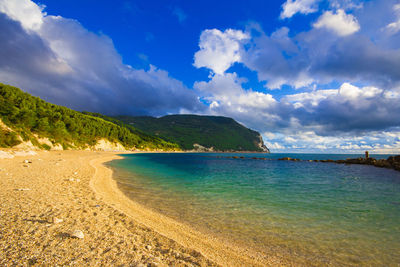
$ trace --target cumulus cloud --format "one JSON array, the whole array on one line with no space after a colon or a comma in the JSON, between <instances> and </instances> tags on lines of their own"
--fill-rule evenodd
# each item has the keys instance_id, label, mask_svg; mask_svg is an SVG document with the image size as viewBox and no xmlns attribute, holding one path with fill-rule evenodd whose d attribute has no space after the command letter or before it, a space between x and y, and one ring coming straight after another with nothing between
<instances>
[{"instance_id":1,"label":"cumulus cloud","mask_svg":"<svg viewBox=\"0 0 400 267\"><path fill-rule=\"evenodd\" d=\"M360 30L360 26L357 20L354 16L350 14L346 14L344 10L340 9L334 13L331 11L327 11L322 14L317 21L313 26L318 29L323 28L330 30L340 36L345 36L350 35Z\"/></svg>"},{"instance_id":2,"label":"cumulus cloud","mask_svg":"<svg viewBox=\"0 0 400 267\"><path fill-rule=\"evenodd\" d=\"M92 33L86 29L77 21L57 16L46 16L39 7L29 0L18 0L18 5L13 1L1 0L0 27L0 54L2 59L0 63L0 81L14 85L54 103L66 105L74 109L94 111L110 114L144 114L161 115L169 112L176 113L183 109L195 111L203 108L194 92L186 87L183 83L169 76L168 72L150 65L149 70L135 69L128 65L122 63L122 59L116 50L111 39L105 35Z\"/></svg>"},{"instance_id":3,"label":"cumulus cloud","mask_svg":"<svg viewBox=\"0 0 400 267\"><path fill-rule=\"evenodd\" d=\"M298 13L305 14L313 13L317 11L318 11L318 4L321 0L287 0L282 6L282 11L280 15L280 19L290 18L294 15Z\"/></svg>"},{"instance_id":4,"label":"cumulus cloud","mask_svg":"<svg viewBox=\"0 0 400 267\"><path fill-rule=\"evenodd\" d=\"M43 22L43 17L46 13L43 12L44 6L40 6L31 1L21 0L0 0L0 12L7 14L11 18L15 20L20 22L25 29L30 30L36 30L40 28Z\"/></svg>"},{"instance_id":5,"label":"cumulus cloud","mask_svg":"<svg viewBox=\"0 0 400 267\"><path fill-rule=\"evenodd\" d=\"M399 36L395 34L383 34L382 29L393 19L391 5L386 1L369 2L364 5L342 1L331 1L331 9L335 5L336 11L325 11L310 30L294 34L286 27L282 27L269 34L265 33L259 25L255 24L248 25L245 32L250 37L243 42L236 42L239 46L234 49L240 53L235 61L256 73L259 81L265 82L265 91L256 91L248 87L247 80L234 73L230 73L227 66L217 74L209 76L209 80L195 83L194 88L200 92L202 100L209 103L209 113L232 117L248 126L261 132L271 147L280 150L288 149L294 151L338 151L345 150L355 152L365 150L379 152L400 151L397 139L380 133L399 133L400 121L396 115L400 110L400 63ZM281 88L285 84L299 90L299 93L288 95L275 94L271 89ZM202 66L212 69L213 64L203 62ZM327 84L336 84L332 89L317 89L327 88ZM354 12L347 15L344 10Z\"/></svg>"},{"instance_id":6,"label":"cumulus cloud","mask_svg":"<svg viewBox=\"0 0 400 267\"><path fill-rule=\"evenodd\" d=\"M349 83L343 83L338 89L321 89L284 96L279 99L270 94L242 88L246 80L240 77L235 73L226 73L212 76L209 81L196 82L194 86L200 93L203 100L210 103L208 113L232 117L250 127L262 132L270 147L279 150L287 149L297 151L318 151L322 150L339 151L343 149L354 152L367 149L373 151L377 149L383 149L382 143L393 149L393 144L379 135L379 131L389 132L400 127L400 118L396 115L400 110L400 95L395 91L391 91L371 86L360 87ZM390 140L396 139L396 134ZM371 140L373 135L376 140Z\"/></svg>"},{"instance_id":7,"label":"cumulus cloud","mask_svg":"<svg viewBox=\"0 0 400 267\"><path fill-rule=\"evenodd\" d=\"M332 82L368 83L378 87L393 88L399 86L400 80L400 56L398 43L400 42L399 35L383 35L381 29L387 23L380 21L381 25L375 26L374 31L361 29L357 32L346 36L340 36L333 31L317 28L313 28L308 31L298 33L291 36L288 27L283 27L270 34L266 34L262 30L255 28L249 28L248 32L258 31L239 49L240 53L240 63L257 73L258 79L266 82L266 87L270 89L280 88L284 85L289 85L299 89L314 84L326 84ZM373 15L372 11L377 7L371 4L367 10L360 10L363 24L369 23L368 19ZM339 11L333 15L343 13Z\"/></svg>"},{"instance_id":8,"label":"cumulus cloud","mask_svg":"<svg viewBox=\"0 0 400 267\"><path fill-rule=\"evenodd\" d=\"M259 37L253 38L251 43L245 51L241 53L242 63L249 68L257 72L259 80L266 81L268 88L274 89L279 88L285 84L290 84L297 88L303 87L313 82L313 78L308 75L307 71L310 62L305 59L306 54L301 49L296 41L289 37L289 28L283 27L274 32L269 36L262 33Z\"/></svg>"},{"instance_id":9,"label":"cumulus cloud","mask_svg":"<svg viewBox=\"0 0 400 267\"><path fill-rule=\"evenodd\" d=\"M236 62L240 62L241 58L240 54L241 48L241 44L249 38L248 34L240 30L227 29L223 32L217 29L208 29L201 33L199 45L200 49L194 56L194 66L198 68L205 67L210 69L217 74L222 74Z\"/></svg>"},{"instance_id":10,"label":"cumulus cloud","mask_svg":"<svg viewBox=\"0 0 400 267\"><path fill-rule=\"evenodd\" d=\"M372 130L389 129L400 125L400 119L395 116L400 110L400 95L396 92L370 86L360 87L344 82L338 89L331 89L317 90L284 96L279 101L270 94L244 89L242 85L245 81L235 73L227 73L223 75L215 75L207 82L197 82L194 87L202 93L204 99L215 104L210 107L211 112L232 116L263 132L271 128L276 129L304 129L308 127L320 135L329 135L335 133L360 133Z\"/></svg>"},{"instance_id":11,"label":"cumulus cloud","mask_svg":"<svg viewBox=\"0 0 400 267\"><path fill-rule=\"evenodd\" d=\"M302 93L284 97L281 101L283 102L287 101L294 106L293 115L304 127L317 126L313 129L317 134L326 136L335 133L348 133L359 134L375 130L389 129L400 125L400 119L394 118L394 114L400 111L399 98L389 98L384 89L368 86L360 87L347 83L343 83L338 89L324 90L319 90L308 93Z\"/></svg>"}]
</instances>

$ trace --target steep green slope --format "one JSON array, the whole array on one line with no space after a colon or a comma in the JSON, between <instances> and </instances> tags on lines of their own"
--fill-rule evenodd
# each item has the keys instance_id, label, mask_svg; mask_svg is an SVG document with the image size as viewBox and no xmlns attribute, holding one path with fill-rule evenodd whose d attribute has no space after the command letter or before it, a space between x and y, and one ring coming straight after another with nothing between
<instances>
[{"instance_id":1,"label":"steep green slope","mask_svg":"<svg viewBox=\"0 0 400 267\"><path fill-rule=\"evenodd\" d=\"M269 152L267 148L263 145L262 139L259 133L249 129L238 123L231 118L216 116L180 115L170 115L158 118L144 116L140 117L124 116L116 116L116 118L139 129L162 138L168 141L176 143L180 145L182 149L189 150L194 149L194 143L207 148L212 148L217 151L260 151Z\"/></svg>"},{"instance_id":2,"label":"steep green slope","mask_svg":"<svg viewBox=\"0 0 400 267\"><path fill-rule=\"evenodd\" d=\"M138 131L134 132L133 127L127 128L104 119L88 115L60 106L49 103L22 91L18 88L6 85L0 83L0 118L12 131L0 126L0 146L7 147L13 146L21 142L16 136L21 136L24 141L30 140L35 146L41 146L37 140L36 136L49 138L55 144L60 144L65 148L83 148L94 145L101 139L106 139L112 142L119 142L126 148L137 148L162 149L169 150L179 148L176 144L169 143L161 139ZM48 145L42 145L42 148L48 148Z\"/></svg>"},{"instance_id":3,"label":"steep green slope","mask_svg":"<svg viewBox=\"0 0 400 267\"><path fill-rule=\"evenodd\" d=\"M156 138L157 142L161 142L165 145L169 144L168 148L173 149L179 149L179 145L169 142L165 141L165 140L158 137L156 137L136 128L130 124L125 123L122 121L115 118L98 113L83 111L82 113L93 117L97 117L113 123L127 129L133 134L139 136L142 140L148 142L153 143Z\"/></svg>"}]
</instances>

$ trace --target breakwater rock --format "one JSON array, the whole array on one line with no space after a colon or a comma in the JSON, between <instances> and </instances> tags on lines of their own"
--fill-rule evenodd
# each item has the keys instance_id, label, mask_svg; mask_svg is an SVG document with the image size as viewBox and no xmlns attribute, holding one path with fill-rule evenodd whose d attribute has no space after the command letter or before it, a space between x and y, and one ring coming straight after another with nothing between
<instances>
[{"instance_id":1,"label":"breakwater rock","mask_svg":"<svg viewBox=\"0 0 400 267\"><path fill-rule=\"evenodd\" d=\"M329 163L346 164L352 164L371 165L376 167L393 169L399 171L400 171L400 154L395 156L391 156L386 159L377 159L369 157L363 158L361 157L352 159L338 160L327 159L325 160L302 160L297 158L293 158L287 157L279 158L276 160L283 161L287 161L300 162L300 161ZM266 158L264 157L255 157L233 156L205 156L208 157L222 158L231 159L236 159L259 160L267 160L272 161L277 159Z\"/></svg>"},{"instance_id":2,"label":"breakwater rock","mask_svg":"<svg viewBox=\"0 0 400 267\"><path fill-rule=\"evenodd\" d=\"M369 158L363 158L361 157L352 159L338 160L333 160L329 159L325 160L307 160L309 161L318 162L329 163L348 164L352 164L371 165L376 167L385 168L396 169L394 170L400 171L400 155L396 155L398 156L391 156L386 159L378 159L367 157ZM296 159L288 157L284 157L277 160L296 161L301 161L300 159Z\"/></svg>"},{"instance_id":3,"label":"breakwater rock","mask_svg":"<svg viewBox=\"0 0 400 267\"><path fill-rule=\"evenodd\" d=\"M344 160L339 160L335 161L336 163L349 164L355 164L372 165L377 167L394 169L398 171L400 171L400 155L396 155L398 156L391 156L386 159L365 158L348 159Z\"/></svg>"}]
</instances>

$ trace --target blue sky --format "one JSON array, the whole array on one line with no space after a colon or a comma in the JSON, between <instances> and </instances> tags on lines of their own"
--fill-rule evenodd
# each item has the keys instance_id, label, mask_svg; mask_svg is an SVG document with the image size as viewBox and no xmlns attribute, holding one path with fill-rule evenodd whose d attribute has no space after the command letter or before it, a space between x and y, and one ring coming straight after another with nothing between
<instances>
[{"instance_id":1,"label":"blue sky","mask_svg":"<svg viewBox=\"0 0 400 267\"><path fill-rule=\"evenodd\" d=\"M400 33L400 0L299 0L265 1L125 1L23 0L0 0L0 39L9 41L0 43L0 82L11 84L51 102L77 109L113 114L151 115L156 116L178 113L206 114L228 116L261 133L267 145L274 152L326 152L355 153L368 150L374 153L400 153Z\"/></svg>"},{"instance_id":2,"label":"blue sky","mask_svg":"<svg viewBox=\"0 0 400 267\"><path fill-rule=\"evenodd\" d=\"M34 1L46 6L45 11L48 13L78 20L84 27L94 32L102 33L112 38L116 49L123 57L123 62L137 68L148 68L149 63L168 71L171 76L184 82L186 86L191 87L195 81L207 78L209 71L205 69L198 69L193 66L193 54L198 50L200 33L205 29L211 29L244 28L249 22L257 21L266 29L272 31L277 28L288 23L298 28L298 23L285 22L279 19L281 1L238 1L234 3L229 1L114 1L110 8L110 1L73 1L67 0L49 1ZM303 26L308 27L307 22L303 21Z\"/></svg>"}]
</instances>

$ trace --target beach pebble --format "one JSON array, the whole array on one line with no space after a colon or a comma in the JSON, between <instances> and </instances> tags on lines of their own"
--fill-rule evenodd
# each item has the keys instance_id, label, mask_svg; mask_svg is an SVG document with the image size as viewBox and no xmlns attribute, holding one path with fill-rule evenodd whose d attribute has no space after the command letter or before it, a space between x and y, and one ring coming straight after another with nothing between
<instances>
[{"instance_id":1,"label":"beach pebble","mask_svg":"<svg viewBox=\"0 0 400 267\"><path fill-rule=\"evenodd\" d=\"M75 175L76 175L79 173L77 172L72 173Z\"/></svg>"},{"instance_id":2,"label":"beach pebble","mask_svg":"<svg viewBox=\"0 0 400 267\"><path fill-rule=\"evenodd\" d=\"M58 218L54 217L53 216L52 221L54 224L62 223L63 221L63 219Z\"/></svg>"},{"instance_id":3,"label":"beach pebble","mask_svg":"<svg viewBox=\"0 0 400 267\"><path fill-rule=\"evenodd\" d=\"M28 165L24 164L23 167L30 167Z\"/></svg>"},{"instance_id":4,"label":"beach pebble","mask_svg":"<svg viewBox=\"0 0 400 267\"><path fill-rule=\"evenodd\" d=\"M71 235L71 237L81 239L85 238L84 237L84 233L80 230L75 230Z\"/></svg>"},{"instance_id":5,"label":"beach pebble","mask_svg":"<svg viewBox=\"0 0 400 267\"><path fill-rule=\"evenodd\" d=\"M146 245L145 248L149 250L153 249L152 248L150 245Z\"/></svg>"},{"instance_id":6,"label":"beach pebble","mask_svg":"<svg viewBox=\"0 0 400 267\"><path fill-rule=\"evenodd\" d=\"M22 162L24 163L32 163L32 161L31 160L27 160L27 159Z\"/></svg>"}]
</instances>

